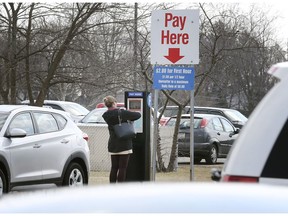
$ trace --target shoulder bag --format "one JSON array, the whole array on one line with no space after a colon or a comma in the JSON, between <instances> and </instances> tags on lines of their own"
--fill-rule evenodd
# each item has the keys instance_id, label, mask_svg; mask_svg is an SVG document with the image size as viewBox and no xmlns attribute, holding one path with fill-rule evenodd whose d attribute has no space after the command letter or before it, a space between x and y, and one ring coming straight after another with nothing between
<instances>
[{"instance_id":1,"label":"shoulder bag","mask_svg":"<svg viewBox=\"0 0 288 216\"><path fill-rule=\"evenodd\" d=\"M133 123L132 121L126 122L121 123L121 111L119 108L118 112L118 116L119 124L114 125L113 128L116 135L118 139L124 140L125 139L135 138L136 135Z\"/></svg>"}]
</instances>

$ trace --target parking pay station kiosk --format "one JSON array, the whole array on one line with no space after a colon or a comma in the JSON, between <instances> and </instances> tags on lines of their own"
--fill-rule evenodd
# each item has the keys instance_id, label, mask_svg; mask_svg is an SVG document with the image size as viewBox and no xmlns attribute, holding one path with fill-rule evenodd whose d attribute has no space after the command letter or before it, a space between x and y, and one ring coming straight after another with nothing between
<instances>
[{"instance_id":1,"label":"parking pay station kiosk","mask_svg":"<svg viewBox=\"0 0 288 216\"><path fill-rule=\"evenodd\" d=\"M151 97L149 92L125 92L125 106L127 110L131 111L140 112L141 114L141 118L135 121L134 125L136 133L136 137L133 140L133 154L131 154L127 170L127 174L126 181L150 181L150 161L151 161L150 157L151 153L150 148L150 128L151 122L150 124L151 112L150 107L151 101Z\"/></svg>"}]
</instances>

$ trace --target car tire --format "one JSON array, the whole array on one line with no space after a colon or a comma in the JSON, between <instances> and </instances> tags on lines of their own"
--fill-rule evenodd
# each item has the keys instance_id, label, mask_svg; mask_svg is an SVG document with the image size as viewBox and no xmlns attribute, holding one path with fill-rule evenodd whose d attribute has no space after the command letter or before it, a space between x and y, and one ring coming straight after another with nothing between
<instances>
[{"instance_id":1,"label":"car tire","mask_svg":"<svg viewBox=\"0 0 288 216\"><path fill-rule=\"evenodd\" d=\"M4 193L8 193L8 185L3 171L0 169L0 195L1 197Z\"/></svg>"},{"instance_id":2,"label":"car tire","mask_svg":"<svg viewBox=\"0 0 288 216\"><path fill-rule=\"evenodd\" d=\"M75 187L84 186L85 183L88 182L85 178L86 178L86 175L85 175L82 167L77 163L74 163L74 162L70 164L64 176L63 182L63 186Z\"/></svg>"},{"instance_id":3,"label":"car tire","mask_svg":"<svg viewBox=\"0 0 288 216\"><path fill-rule=\"evenodd\" d=\"M218 154L216 145L214 144L212 144L210 149L209 154L205 159L206 163L209 164L215 164L217 162L217 158Z\"/></svg>"}]
</instances>

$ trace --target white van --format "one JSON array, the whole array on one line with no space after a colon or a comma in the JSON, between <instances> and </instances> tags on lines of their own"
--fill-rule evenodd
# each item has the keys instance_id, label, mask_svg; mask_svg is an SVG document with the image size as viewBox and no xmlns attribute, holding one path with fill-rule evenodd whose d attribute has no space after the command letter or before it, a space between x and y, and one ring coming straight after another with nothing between
<instances>
[{"instance_id":1,"label":"white van","mask_svg":"<svg viewBox=\"0 0 288 216\"><path fill-rule=\"evenodd\" d=\"M252 182L288 185L288 165L287 161L288 149L288 79L288 62L284 62L273 65L269 70L268 73L275 77L279 78L279 82L270 90L250 115L249 120L242 129L238 137L235 141L232 147L219 177L221 182Z\"/></svg>"}]
</instances>

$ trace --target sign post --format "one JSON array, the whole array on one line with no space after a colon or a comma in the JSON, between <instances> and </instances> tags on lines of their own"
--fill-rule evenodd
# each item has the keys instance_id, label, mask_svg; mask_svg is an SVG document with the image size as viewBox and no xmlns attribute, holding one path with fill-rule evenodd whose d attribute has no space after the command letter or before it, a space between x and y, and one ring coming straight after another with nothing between
<instances>
[{"instance_id":1,"label":"sign post","mask_svg":"<svg viewBox=\"0 0 288 216\"><path fill-rule=\"evenodd\" d=\"M183 68L183 65L193 65L199 63L199 9L195 9L193 10L158 10L152 12L151 48L151 62L154 66L153 73L154 103L154 109L158 109L158 98L159 90L191 90L190 107L190 179L192 182L194 175L194 126L194 78L195 74L193 66ZM157 117L157 113L155 110L154 115L153 149L152 156L152 175L151 180L155 182L156 162L156 149L158 137ZM173 65L182 65L176 67Z\"/></svg>"}]
</instances>

